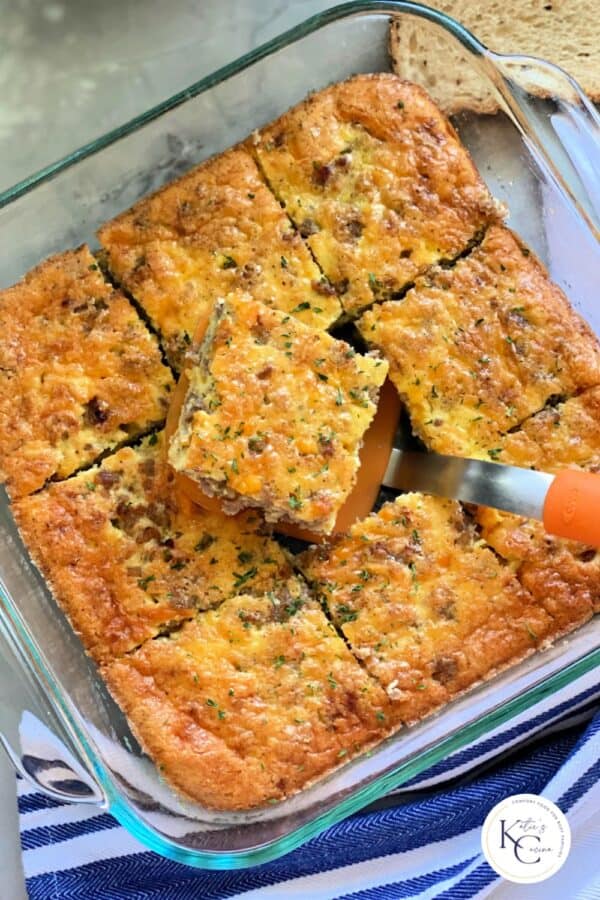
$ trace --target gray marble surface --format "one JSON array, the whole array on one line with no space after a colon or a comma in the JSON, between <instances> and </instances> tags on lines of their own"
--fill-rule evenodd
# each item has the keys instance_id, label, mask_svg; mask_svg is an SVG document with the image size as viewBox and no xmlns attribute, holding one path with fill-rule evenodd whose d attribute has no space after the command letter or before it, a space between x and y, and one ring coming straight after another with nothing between
<instances>
[{"instance_id":1,"label":"gray marble surface","mask_svg":"<svg viewBox=\"0 0 600 900\"><path fill-rule=\"evenodd\" d=\"M108 0L94 4L77 0L0 0L1 22L0 45L0 189L19 180L160 101L314 13L335 4L321 0L167 0Z\"/></svg>"},{"instance_id":2,"label":"gray marble surface","mask_svg":"<svg viewBox=\"0 0 600 900\"><path fill-rule=\"evenodd\" d=\"M314 13L334 5L324 0L149 0L105 0L97 5L80 0L45 2L41 0L0 0L0 191L132 117ZM0 895L7 900L25 899L17 826L14 773L0 749L0 870L3 874ZM19 704L18 683L3 686ZM0 676L10 678L0 667Z\"/></svg>"}]
</instances>

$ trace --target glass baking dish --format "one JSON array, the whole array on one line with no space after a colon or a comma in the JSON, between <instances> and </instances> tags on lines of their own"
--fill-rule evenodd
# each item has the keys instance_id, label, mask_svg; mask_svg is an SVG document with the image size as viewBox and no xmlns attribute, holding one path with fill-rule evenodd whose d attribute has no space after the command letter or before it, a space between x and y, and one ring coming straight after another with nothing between
<instances>
[{"instance_id":1,"label":"glass baking dish","mask_svg":"<svg viewBox=\"0 0 600 900\"><path fill-rule=\"evenodd\" d=\"M450 18L426 8L405 2L356 2L330 9L209 76L164 103L0 195L0 232L4 249L0 263L0 284L9 285L47 254L88 241L94 246L96 226L192 165L236 142L314 90L354 73L389 71L388 30L391 13L418 32L420 46L447 47L449 65L460 65L477 78L499 108L495 115L457 114L454 123L493 193L510 207L510 223L544 260L552 275L596 332L600 334L600 307L595 296L600 277L598 119L574 81L550 64L527 58L494 55ZM154 851L190 865L225 869L257 864L286 853L337 820L352 813L600 665L600 620L598 616L566 639L476 689L435 716L395 736L289 800L270 808L247 813L217 813L178 799L160 780L154 766L144 757L67 622L46 591L17 536L6 500L2 495L0 515L0 639L11 673L27 682L30 698L26 709L14 707L6 678L0 690L0 723L4 744L18 769L49 795L106 808L135 836ZM413 64L412 78L431 88L426 50Z\"/></svg>"}]
</instances>

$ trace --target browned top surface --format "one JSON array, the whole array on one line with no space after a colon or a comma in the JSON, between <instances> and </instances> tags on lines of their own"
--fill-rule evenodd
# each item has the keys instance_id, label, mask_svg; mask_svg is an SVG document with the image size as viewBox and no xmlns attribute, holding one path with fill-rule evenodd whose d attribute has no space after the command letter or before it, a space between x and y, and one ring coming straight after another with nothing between
<instances>
[{"instance_id":1,"label":"browned top surface","mask_svg":"<svg viewBox=\"0 0 600 900\"><path fill-rule=\"evenodd\" d=\"M289 315L265 306L250 297L230 297L218 303L196 363L185 368L189 386L176 433L171 441L170 460L176 469L198 481L207 493L217 495L240 506L260 506L269 520L293 521L319 531L331 531L338 511L355 483L362 439L375 413L379 389L385 379L388 365L380 358L356 353L348 344L302 324Z\"/></svg>"},{"instance_id":2,"label":"browned top surface","mask_svg":"<svg viewBox=\"0 0 600 900\"><path fill-rule=\"evenodd\" d=\"M600 351L597 339L551 280L540 262L507 228L491 227L481 245L449 271L439 269L419 280L403 300L384 303L365 313L358 326L367 342L381 349L390 364L390 376L406 404L415 430L430 448L442 453L499 459L500 436L543 407L552 395L567 396L600 383Z\"/></svg>"},{"instance_id":3,"label":"browned top surface","mask_svg":"<svg viewBox=\"0 0 600 900\"><path fill-rule=\"evenodd\" d=\"M285 213L265 185L251 156L242 148L234 148L202 164L156 193L139 201L135 206L101 228L98 236L107 251L111 270L142 305L163 336L171 362L180 369L183 355L199 323L206 321L217 298L237 290L248 291L265 303L295 314L303 321L324 329L339 317L341 309L336 293L321 279L321 274L300 237L292 227Z\"/></svg>"},{"instance_id":4,"label":"browned top surface","mask_svg":"<svg viewBox=\"0 0 600 900\"><path fill-rule=\"evenodd\" d=\"M198 509L176 490L173 473L164 465L160 439L149 438L138 449L126 448L106 459L102 465L15 503L15 516L31 554L88 650L98 660L127 652L145 640L153 637L165 626L192 616L197 609L208 608L234 593L268 590L288 581L292 571L278 544L258 532L261 522L258 513L234 518Z\"/></svg>"},{"instance_id":5,"label":"browned top surface","mask_svg":"<svg viewBox=\"0 0 600 900\"><path fill-rule=\"evenodd\" d=\"M481 507L477 515L484 537L492 547L518 570L519 578L557 619L573 627L600 610L600 554L596 549L548 535L540 522ZM555 472L563 468L580 468L592 471L600 471L600 388L595 388L554 407L546 409L524 423L521 429L507 436L500 442L498 460L523 467Z\"/></svg>"},{"instance_id":6,"label":"browned top surface","mask_svg":"<svg viewBox=\"0 0 600 900\"><path fill-rule=\"evenodd\" d=\"M451 125L421 88L390 74L359 75L314 94L253 137L253 149L275 193L285 202L286 210L304 235L326 275L338 288L346 312L353 313L372 302L374 295L383 299L400 290L431 264L457 256L489 222L499 217L495 205Z\"/></svg>"},{"instance_id":7,"label":"browned top surface","mask_svg":"<svg viewBox=\"0 0 600 900\"><path fill-rule=\"evenodd\" d=\"M105 282L87 246L52 257L27 274L20 283L0 293L0 475L14 498L38 489L51 477L66 477L81 466L93 461L99 454L164 418L173 377L161 361L157 344L126 299Z\"/></svg>"},{"instance_id":8,"label":"browned top surface","mask_svg":"<svg viewBox=\"0 0 600 900\"><path fill-rule=\"evenodd\" d=\"M239 596L224 602L218 609L202 613L172 636L151 641L131 655L105 668L108 684L129 717L134 730L172 784L202 804L223 809L248 808L287 796L342 762L374 740L383 736L389 725L387 697L355 660L314 601L291 605L274 591L268 597Z\"/></svg>"},{"instance_id":9,"label":"browned top surface","mask_svg":"<svg viewBox=\"0 0 600 900\"><path fill-rule=\"evenodd\" d=\"M316 587L359 658L384 687L393 703L393 719L411 723L467 688L536 648L540 642L553 633L553 621L519 584L508 567L503 567L492 553L481 544L458 503L415 493L401 496L394 502L384 505L379 513L353 525L349 535L305 555L303 570Z\"/></svg>"}]
</instances>

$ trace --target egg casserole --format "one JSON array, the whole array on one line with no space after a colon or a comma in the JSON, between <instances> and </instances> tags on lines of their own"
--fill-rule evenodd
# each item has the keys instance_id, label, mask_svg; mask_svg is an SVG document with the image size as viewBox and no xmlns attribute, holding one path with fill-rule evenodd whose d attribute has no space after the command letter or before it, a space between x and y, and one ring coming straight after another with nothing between
<instances>
[{"instance_id":1,"label":"egg casserole","mask_svg":"<svg viewBox=\"0 0 600 900\"><path fill-rule=\"evenodd\" d=\"M519 583L508 566L503 566L479 539L458 503L414 493L402 495L350 529L350 533L303 555L302 569L328 608L354 653L384 688L392 704L393 722L413 723L463 691L537 649L557 632L552 618Z\"/></svg>"},{"instance_id":2,"label":"egg casserole","mask_svg":"<svg viewBox=\"0 0 600 900\"><path fill-rule=\"evenodd\" d=\"M197 509L175 488L173 472L165 465L161 435L146 438L138 448L124 448L94 468L15 503L14 515L31 555L89 653L98 661L119 656L178 622L191 618L196 610L211 607L237 592L250 593L278 589L283 597L293 571L278 543L260 533L261 521L258 513L242 514L234 518Z\"/></svg>"},{"instance_id":3,"label":"egg casserole","mask_svg":"<svg viewBox=\"0 0 600 900\"><path fill-rule=\"evenodd\" d=\"M341 308L336 292L322 276L303 241L272 194L265 185L253 159L245 149L234 148L202 164L101 227L98 236L107 253L110 270L141 305L162 337L171 364L179 371L185 353L198 326L207 321L217 298L235 290L250 291L256 298L291 313L313 326L326 329L340 316Z\"/></svg>"},{"instance_id":4,"label":"egg casserole","mask_svg":"<svg viewBox=\"0 0 600 900\"><path fill-rule=\"evenodd\" d=\"M419 494L404 494L333 538L328 536L356 478L360 443L375 414L388 368L417 433L430 449L550 470L564 466L600 467L600 366L597 342L528 248L499 222L501 215L452 128L421 88L389 75L360 75L318 93L241 144L201 165L100 228L103 259L123 293L107 282L86 246L48 260L0 296L0 473L12 494L14 515L29 552L160 772L176 790L209 808L240 810L280 801L579 624L600 609L599 555L591 548L546 536L540 523ZM318 532L323 543L294 557L269 533L267 520L281 528ZM204 511L192 503L189 478L205 497L224 511ZM172 368L184 374L176 392L152 331L157 332ZM347 320L359 318L355 347L337 337L357 330ZM171 419L179 428L160 431L172 395Z\"/></svg>"},{"instance_id":5,"label":"egg casserole","mask_svg":"<svg viewBox=\"0 0 600 900\"><path fill-rule=\"evenodd\" d=\"M600 553L594 548L546 534L542 523L480 506L477 515L484 538L495 551L514 566L521 581L552 615L567 627L574 628L600 610ZM502 440L498 461L554 473L563 468L577 468L600 472L600 387L583 393L557 406L546 409L524 423L522 427Z\"/></svg>"},{"instance_id":6,"label":"egg casserole","mask_svg":"<svg viewBox=\"0 0 600 900\"><path fill-rule=\"evenodd\" d=\"M379 348L390 363L390 375L408 409L413 429L430 449L443 453L488 459L498 458L502 435L545 406L552 397L567 397L600 383L600 348L596 338L549 277L538 259L507 228L491 226L480 246L450 269L437 269L420 279L402 300L387 302L368 311L359 322L360 332L369 345Z\"/></svg>"},{"instance_id":7,"label":"egg casserole","mask_svg":"<svg viewBox=\"0 0 600 900\"><path fill-rule=\"evenodd\" d=\"M374 416L379 388L386 378L387 364L377 357L360 355L346 343L307 326L287 314L264 305L250 297L232 296L217 303L194 365L185 367L189 385L179 420L179 426L171 442L169 458L174 468L198 482L206 494L223 498L225 511L236 511L247 506L261 506L268 521L282 520L308 526L315 531L331 531L338 511L354 485L359 464L358 454L363 435Z\"/></svg>"},{"instance_id":8,"label":"egg casserole","mask_svg":"<svg viewBox=\"0 0 600 900\"><path fill-rule=\"evenodd\" d=\"M313 599L299 596L292 602L275 590L264 596L238 596L225 601L215 610L202 613L173 634L150 641L130 655L108 664L102 671L110 690L129 718L134 733L172 784L207 807L242 809L283 799L383 737L389 726L388 701L384 692L357 662Z\"/></svg>"},{"instance_id":9,"label":"egg casserole","mask_svg":"<svg viewBox=\"0 0 600 900\"><path fill-rule=\"evenodd\" d=\"M22 281L0 293L0 477L14 499L39 489L50 479L64 478L102 454L165 419L173 381L169 369L162 363L158 345L126 298L105 281L92 254L86 246L50 258L28 273Z\"/></svg>"},{"instance_id":10,"label":"egg casserole","mask_svg":"<svg viewBox=\"0 0 600 900\"><path fill-rule=\"evenodd\" d=\"M376 299L386 299L404 290L414 278L434 263L453 259L465 251L502 212L493 200L451 125L421 88L390 74L360 75L316 93L253 136L251 146L273 190L308 243L325 275L338 291L346 314L353 315Z\"/></svg>"}]
</instances>

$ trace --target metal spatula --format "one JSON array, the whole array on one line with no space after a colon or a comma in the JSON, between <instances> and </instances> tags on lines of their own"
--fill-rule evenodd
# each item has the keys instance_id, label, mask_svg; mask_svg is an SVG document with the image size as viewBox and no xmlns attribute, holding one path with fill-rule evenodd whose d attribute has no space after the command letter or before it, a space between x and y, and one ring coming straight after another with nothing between
<instances>
[{"instance_id":1,"label":"metal spatula","mask_svg":"<svg viewBox=\"0 0 600 900\"><path fill-rule=\"evenodd\" d=\"M382 482L386 487L407 491L420 491L462 501L495 508L542 521L547 533L579 541L600 548L600 475L578 470L565 469L554 475L509 465L422 452L406 451L393 448Z\"/></svg>"}]
</instances>

